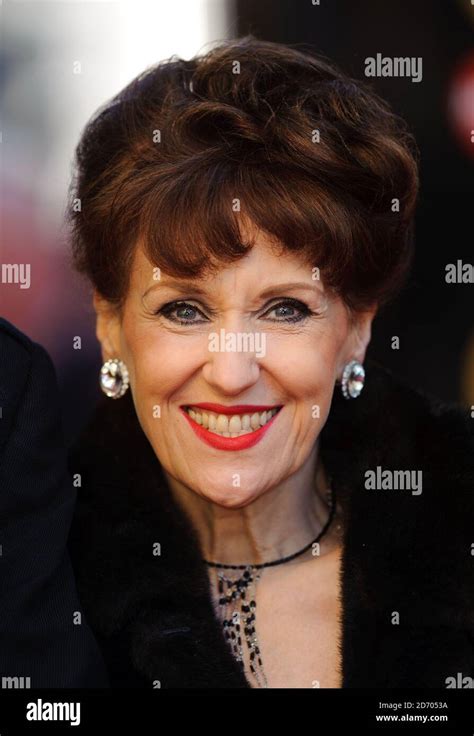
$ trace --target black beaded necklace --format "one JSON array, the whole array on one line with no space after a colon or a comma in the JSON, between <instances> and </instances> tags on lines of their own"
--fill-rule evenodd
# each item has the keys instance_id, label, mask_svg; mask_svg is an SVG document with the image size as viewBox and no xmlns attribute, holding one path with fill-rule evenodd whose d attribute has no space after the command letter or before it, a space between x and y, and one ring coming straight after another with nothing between
<instances>
[{"instance_id":1,"label":"black beaded necklace","mask_svg":"<svg viewBox=\"0 0 474 736\"><path fill-rule=\"evenodd\" d=\"M243 633L249 654L251 674L255 679L259 687L268 687L255 628L256 612L256 586L261 576L260 570L264 568L283 564L301 555L321 540L331 525L335 512L336 505L335 492L331 481L328 493L329 514L326 522L317 536L300 550L287 556L267 562L255 564L236 564L232 565L201 559L207 566L223 570L244 570L243 574L236 578L231 578L223 572L218 572L218 589L219 597L218 602L220 607L224 636L231 648L232 653L237 662L243 667L244 657L241 621L243 625ZM235 606L239 606L234 601L240 600L240 610Z\"/></svg>"}]
</instances>

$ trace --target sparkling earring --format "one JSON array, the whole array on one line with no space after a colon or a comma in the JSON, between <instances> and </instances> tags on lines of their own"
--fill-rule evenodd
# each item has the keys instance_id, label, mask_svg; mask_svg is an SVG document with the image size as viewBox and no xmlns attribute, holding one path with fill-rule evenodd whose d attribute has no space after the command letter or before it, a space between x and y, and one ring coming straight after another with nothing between
<instances>
[{"instance_id":1,"label":"sparkling earring","mask_svg":"<svg viewBox=\"0 0 474 736\"><path fill-rule=\"evenodd\" d=\"M126 392L129 386L129 377L128 370L124 362L117 358L107 360L102 366L100 373L100 386L105 395L110 398L117 399L123 396Z\"/></svg>"},{"instance_id":2,"label":"sparkling earring","mask_svg":"<svg viewBox=\"0 0 474 736\"><path fill-rule=\"evenodd\" d=\"M365 376L365 371L362 364L356 360L353 360L345 365L342 375L341 386L342 393L345 399L357 398L360 394L364 386Z\"/></svg>"}]
</instances>

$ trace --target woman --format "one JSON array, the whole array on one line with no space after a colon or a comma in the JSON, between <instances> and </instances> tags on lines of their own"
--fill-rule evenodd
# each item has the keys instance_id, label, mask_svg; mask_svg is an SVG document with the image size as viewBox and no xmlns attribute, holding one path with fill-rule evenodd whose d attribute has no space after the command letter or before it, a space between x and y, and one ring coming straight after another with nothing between
<instances>
[{"instance_id":1,"label":"woman","mask_svg":"<svg viewBox=\"0 0 474 736\"><path fill-rule=\"evenodd\" d=\"M447 677L473 674L472 555L472 433L461 409L445 407L398 382L386 369L364 360L375 314L401 287L410 263L418 182L416 149L404 125L370 89L316 56L248 36L222 45L193 61L171 60L145 72L103 108L87 127L77 149L77 174L71 194L71 218L75 263L92 283L103 362L100 380L105 396L71 456L70 469L81 485L70 545L82 603L106 661L112 687L446 687Z\"/></svg>"}]
</instances>

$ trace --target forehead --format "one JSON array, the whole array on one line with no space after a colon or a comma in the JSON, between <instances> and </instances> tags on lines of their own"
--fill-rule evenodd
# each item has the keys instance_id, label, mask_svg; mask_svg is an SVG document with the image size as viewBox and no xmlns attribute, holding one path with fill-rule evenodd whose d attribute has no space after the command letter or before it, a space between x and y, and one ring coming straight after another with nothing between
<instances>
[{"instance_id":1,"label":"forehead","mask_svg":"<svg viewBox=\"0 0 474 736\"><path fill-rule=\"evenodd\" d=\"M174 284L194 282L204 288L221 282L223 286L236 280L252 282L259 286L268 282L291 280L297 279L322 287L315 278L315 267L311 264L300 254L290 252L264 234L259 234L249 252L238 260L228 263L217 264L216 267L195 276L186 276L167 272L153 264L146 252L142 243L138 243L133 256L130 283L131 287L140 287L155 283L168 284Z\"/></svg>"}]
</instances>

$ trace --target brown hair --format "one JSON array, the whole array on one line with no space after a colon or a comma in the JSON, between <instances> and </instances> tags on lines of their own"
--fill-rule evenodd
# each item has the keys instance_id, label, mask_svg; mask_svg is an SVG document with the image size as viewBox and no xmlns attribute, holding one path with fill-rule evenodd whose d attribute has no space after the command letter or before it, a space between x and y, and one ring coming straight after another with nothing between
<instances>
[{"instance_id":1,"label":"brown hair","mask_svg":"<svg viewBox=\"0 0 474 736\"><path fill-rule=\"evenodd\" d=\"M120 306L126 294L131 258L139 237L153 263L173 276L194 277L241 258L253 244L241 241L242 216L247 218L284 248L321 269L322 282L341 296L349 307L359 310L376 302L382 305L397 292L404 280L411 260L414 212L418 188L417 149L405 123L364 83L347 76L322 57L282 45L258 40L251 35L221 44L205 54L187 61L174 57L144 72L97 112L86 127L76 150L76 172L71 186L69 211L74 261L102 296ZM80 199L80 212L72 203Z\"/></svg>"}]
</instances>

